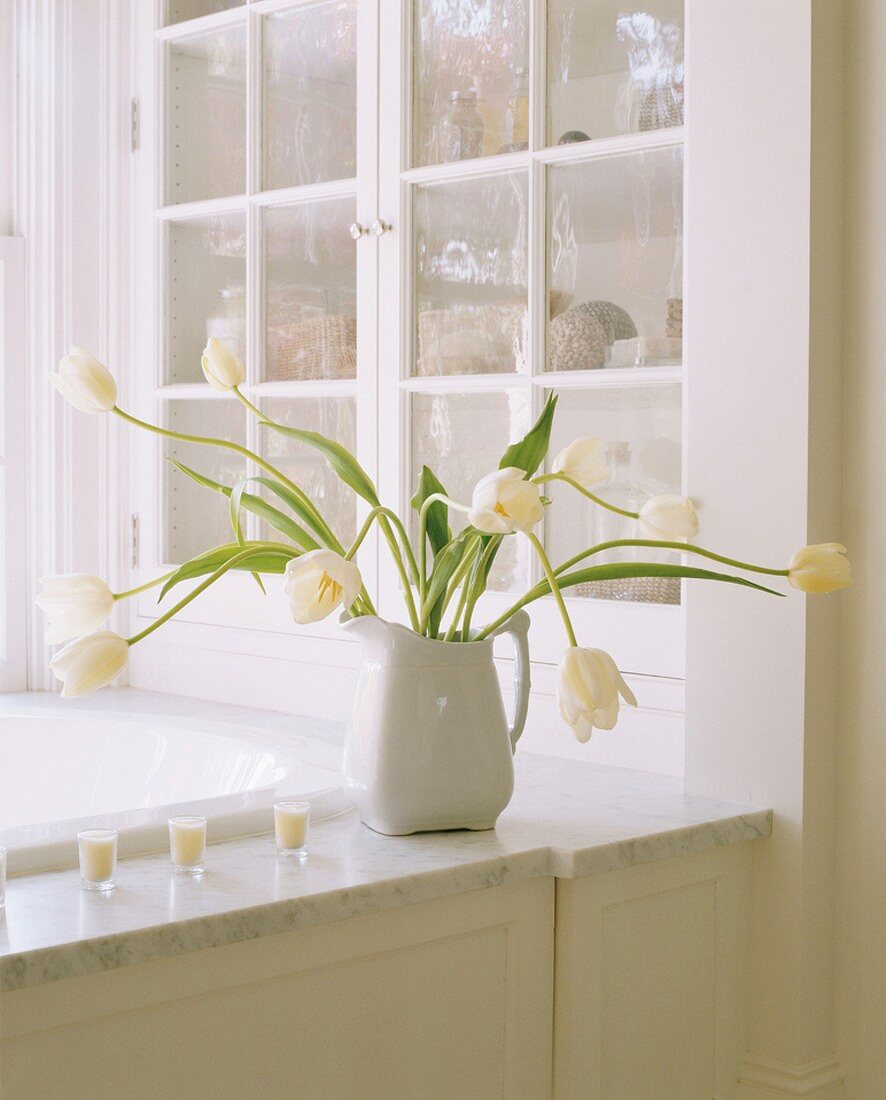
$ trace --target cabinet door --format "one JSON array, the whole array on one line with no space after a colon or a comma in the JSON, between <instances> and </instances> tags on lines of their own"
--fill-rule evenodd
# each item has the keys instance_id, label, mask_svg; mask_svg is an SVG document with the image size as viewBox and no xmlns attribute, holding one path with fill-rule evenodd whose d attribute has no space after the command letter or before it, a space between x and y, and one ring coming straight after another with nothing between
<instances>
[{"instance_id":1,"label":"cabinet door","mask_svg":"<svg viewBox=\"0 0 886 1100\"><path fill-rule=\"evenodd\" d=\"M683 485L682 397L683 115L683 0L661 0L643 5L602 0L490 0L457 6L412 0L382 7L380 212L395 228L380 241L381 316L396 313L398 321L380 329L380 414L398 437L381 458L382 487L405 507L422 464L432 467L452 497L468 503L473 484L497 466L505 447L526 431L551 392L559 397L551 454L579 436L601 437L611 474L598 491L625 510L636 511L649 496L681 492ZM627 672L681 677L683 624L679 581L641 579L580 585L567 592L581 643L606 647ZM547 551L557 565L600 542L637 535L637 521L612 516L561 484L551 488L544 533ZM479 614L499 615L542 573L520 536L505 541ZM555 663L567 643L551 600L532 604L534 658ZM667 554L623 549L591 557L589 564L625 559L668 561ZM388 573L387 612L400 609L395 579Z\"/></svg>"},{"instance_id":2,"label":"cabinet door","mask_svg":"<svg viewBox=\"0 0 886 1100\"><path fill-rule=\"evenodd\" d=\"M146 294L155 294L157 328L140 332L133 394L166 428L231 441L291 472L323 509L342 540L353 539L359 512L352 494L345 494L320 455L264 430L236 399L209 388L201 374L201 352L210 336L223 338L246 362L246 392L257 407L281 422L319 430L355 450L369 472L376 468L375 362L376 278L373 239L353 233L354 224L371 222L376 206L376 19L374 10L353 0L234 3L217 0L168 0L152 24L154 4L139 5L141 150L141 217L139 256L156 256L155 281L145 278ZM145 572L166 568L233 537L227 499L189 480L166 459L184 464L226 487L263 472L248 456L172 439L160 444L142 441L135 486L140 530L139 568ZM230 576L185 610L182 621L191 626L224 626L298 634L285 610L278 578L269 578L264 601L250 577ZM244 523L247 537L280 537L251 514ZM369 545L361 563L372 584L375 556ZM139 603L140 617L157 615L152 596ZM319 634L332 634L335 625L320 624Z\"/></svg>"}]
</instances>

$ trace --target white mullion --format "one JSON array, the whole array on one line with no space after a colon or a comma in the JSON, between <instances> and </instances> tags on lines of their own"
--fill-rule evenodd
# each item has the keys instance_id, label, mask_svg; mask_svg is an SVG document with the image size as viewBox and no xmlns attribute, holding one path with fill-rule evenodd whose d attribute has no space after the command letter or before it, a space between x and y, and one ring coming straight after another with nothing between
<instances>
[{"instance_id":1,"label":"white mullion","mask_svg":"<svg viewBox=\"0 0 886 1100\"><path fill-rule=\"evenodd\" d=\"M320 201L333 198L356 196L359 189L359 182L355 177L312 184L307 184L258 192L252 196L252 201L259 206L268 207Z\"/></svg>"},{"instance_id":2,"label":"white mullion","mask_svg":"<svg viewBox=\"0 0 886 1100\"><path fill-rule=\"evenodd\" d=\"M563 145L542 148L533 154L533 158L548 164L571 163L577 161L591 160L624 155L683 145L683 126L656 130L636 132Z\"/></svg>"},{"instance_id":3,"label":"white mullion","mask_svg":"<svg viewBox=\"0 0 886 1100\"><path fill-rule=\"evenodd\" d=\"M525 169L531 161L531 153L525 151L424 166L408 169L401 174L402 179L412 184L433 183L472 179Z\"/></svg>"},{"instance_id":4,"label":"white mullion","mask_svg":"<svg viewBox=\"0 0 886 1100\"><path fill-rule=\"evenodd\" d=\"M532 0L530 15L530 149L534 152L542 149L546 146L547 128L547 88L546 81L547 59L547 36L546 19L547 0Z\"/></svg>"},{"instance_id":5,"label":"white mullion","mask_svg":"<svg viewBox=\"0 0 886 1100\"><path fill-rule=\"evenodd\" d=\"M527 380L523 373L509 372L483 374L414 376L402 380L400 384L402 391L409 393L413 392L435 394L455 393L460 394L499 392L515 390L526 390Z\"/></svg>"},{"instance_id":6,"label":"white mullion","mask_svg":"<svg viewBox=\"0 0 886 1100\"><path fill-rule=\"evenodd\" d=\"M158 41L167 42L178 40L223 30L242 22L249 10L245 4L241 7L222 11L171 24L156 29L155 36Z\"/></svg>"},{"instance_id":7,"label":"white mullion","mask_svg":"<svg viewBox=\"0 0 886 1100\"><path fill-rule=\"evenodd\" d=\"M246 160L246 280L245 295L246 317L246 350L247 384L254 384L262 377L264 348L261 337L263 330L263 269L260 212L250 198L261 188L262 160L262 135L261 116L263 97L262 90L261 17L253 11L247 11L246 82L246 134L245 138ZM258 453L261 443L256 418L244 406L246 447ZM245 526L246 538L258 538L260 531L260 522L257 516L247 512ZM253 476L259 472L253 460L247 460L246 475Z\"/></svg>"},{"instance_id":8,"label":"white mullion","mask_svg":"<svg viewBox=\"0 0 886 1100\"><path fill-rule=\"evenodd\" d=\"M242 212L246 201L246 196L241 194L205 200L198 200L158 207L155 212L155 218L160 221L181 221L213 216Z\"/></svg>"},{"instance_id":9,"label":"white mullion","mask_svg":"<svg viewBox=\"0 0 886 1100\"><path fill-rule=\"evenodd\" d=\"M528 172L529 219L528 262L528 307L529 317L527 385L528 389L530 422L534 421L543 404L544 392L535 382L544 373L546 365L546 336L548 312L547 266L546 167L535 158L535 152L544 148L546 140L546 0L533 0L530 11L530 147L533 153ZM531 585L541 578L542 572L536 554L528 552L528 543L523 540L517 558L523 555L528 580Z\"/></svg>"},{"instance_id":10,"label":"white mullion","mask_svg":"<svg viewBox=\"0 0 886 1100\"><path fill-rule=\"evenodd\" d=\"M647 386L657 384L679 383L683 381L683 368L679 365L651 366L604 368L593 370L563 371L542 373L532 378L532 384L558 390L583 389L603 387Z\"/></svg>"},{"instance_id":11,"label":"white mullion","mask_svg":"<svg viewBox=\"0 0 886 1100\"><path fill-rule=\"evenodd\" d=\"M249 392L260 397L324 397L358 396L361 388L358 379L308 379L310 380L259 382L249 387Z\"/></svg>"}]
</instances>

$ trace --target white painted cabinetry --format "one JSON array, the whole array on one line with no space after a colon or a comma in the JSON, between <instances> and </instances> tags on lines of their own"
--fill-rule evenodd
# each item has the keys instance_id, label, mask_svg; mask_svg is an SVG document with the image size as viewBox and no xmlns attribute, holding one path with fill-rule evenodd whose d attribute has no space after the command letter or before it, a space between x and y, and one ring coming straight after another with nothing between
<instances>
[{"instance_id":1,"label":"white painted cabinetry","mask_svg":"<svg viewBox=\"0 0 886 1100\"><path fill-rule=\"evenodd\" d=\"M306 1098L329 1100L542 1100L549 1097L600 1100L726 1100L734 1095L742 1044L742 984L751 851L746 843L572 880L543 877L42 985L5 993L0 1016L0 1068L5 1100L117 1100L121 1097Z\"/></svg>"}]
</instances>

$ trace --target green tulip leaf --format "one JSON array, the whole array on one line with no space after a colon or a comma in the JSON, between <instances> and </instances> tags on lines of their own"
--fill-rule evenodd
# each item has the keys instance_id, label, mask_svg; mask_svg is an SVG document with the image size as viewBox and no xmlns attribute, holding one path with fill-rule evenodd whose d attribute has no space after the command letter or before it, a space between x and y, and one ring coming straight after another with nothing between
<instances>
[{"instance_id":1,"label":"green tulip leaf","mask_svg":"<svg viewBox=\"0 0 886 1100\"><path fill-rule=\"evenodd\" d=\"M549 447L554 414L558 398L556 394L550 393L538 418L533 426L523 439L511 445L505 452L500 462L499 469L514 467L524 470L529 478L533 476L543 461Z\"/></svg>"},{"instance_id":2,"label":"green tulip leaf","mask_svg":"<svg viewBox=\"0 0 886 1100\"><path fill-rule=\"evenodd\" d=\"M668 577L719 581L751 588L780 597L785 594L741 577L689 566L647 562L631 562L627 563L613 563L589 567L559 575L557 579L560 591L575 585L605 580L651 577ZM550 593L550 584L543 579L528 592L525 603Z\"/></svg>"},{"instance_id":3,"label":"green tulip leaf","mask_svg":"<svg viewBox=\"0 0 886 1100\"><path fill-rule=\"evenodd\" d=\"M158 597L158 603L175 586L183 581L190 580L213 573L220 567L238 555L243 553L249 544L232 543L216 547L186 562L169 577L163 586ZM237 565L232 569L269 574L283 574L288 561L298 556L300 552L281 544L278 552L267 546L256 547L256 553Z\"/></svg>"},{"instance_id":4,"label":"green tulip leaf","mask_svg":"<svg viewBox=\"0 0 886 1100\"><path fill-rule=\"evenodd\" d=\"M241 497L241 504L244 509L260 517L276 530L290 538L297 545L305 550L317 549L320 545L311 535L292 519L257 495L244 492ZM169 459L173 466L200 485L225 496L231 497L233 490L229 487L215 481L193 470L176 460ZM302 509L297 497L271 478L257 477L253 479L274 491L292 507L294 502L299 505L296 512L309 523L309 517L306 510ZM283 491L288 495L282 496L278 489Z\"/></svg>"},{"instance_id":5,"label":"green tulip leaf","mask_svg":"<svg viewBox=\"0 0 886 1100\"><path fill-rule=\"evenodd\" d=\"M233 488L229 498L229 511L232 526L237 543L242 546L246 545L242 530L241 517L242 498L246 487L252 479L244 478L239 480ZM254 571L252 575L263 595L267 594L259 573Z\"/></svg>"},{"instance_id":6,"label":"green tulip leaf","mask_svg":"<svg viewBox=\"0 0 886 1100\"><path fill-rule=\"evenodd\" d=\"M280 434L306 444L322 453L332 469L340 479L373 507L378 507L380 503L376 489L371 479L352 454L341 444L316 432L284 426L268 421L261 421L262 426L268 427Z\"/></svg>"},{"instance_id":7,"label":"green tulip leaf","mask_svg":"<svg viewBox=\"0 0 886 1100\"><path fill-rule=\"evenodd\" d=\"M426 520L426 534L434 558L453 538L448 520L448 507L443 501L437 501L428 508ZM434 494L448 495L445 488L430 468L426 465L422 467L417 490L410 503L415 512L420 512L425 501Z\"/></svg>"}]
</instances>

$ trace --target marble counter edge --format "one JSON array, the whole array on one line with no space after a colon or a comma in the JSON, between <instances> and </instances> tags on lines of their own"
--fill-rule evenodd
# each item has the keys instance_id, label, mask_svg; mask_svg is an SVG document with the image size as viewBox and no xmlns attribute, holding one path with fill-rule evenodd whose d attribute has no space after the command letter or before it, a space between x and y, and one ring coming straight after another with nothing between
<instances>
[{"instance_id":1,"label":"marble counter edge","mask_svg":"<svg viewBox=\"0 0 886 1100\"><path fill-rule=\"evenodd\" d=\"M772 826L771 810L753 810L742 813L601 844L566 846L558 842L541 843L538 847L486 856L472 862L379 878L373 881L176 920L153 923L108 934L28 949L0 957L0 993L115 969L147 961L240 942L442 898L532 877L580 878L768 836Z\"/></svg>"}]
</instances>

